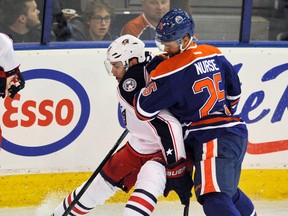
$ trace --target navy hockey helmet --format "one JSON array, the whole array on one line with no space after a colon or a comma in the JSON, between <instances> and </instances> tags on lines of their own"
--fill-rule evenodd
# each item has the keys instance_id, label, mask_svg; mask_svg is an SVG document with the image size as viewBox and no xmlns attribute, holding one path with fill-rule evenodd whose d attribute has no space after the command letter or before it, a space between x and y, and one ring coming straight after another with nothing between
<instances>
[{"instance_id":1,"label":"navy hockey helmet","mask_svg":"<svg viewBox=\"0 0 288 216\"><path fill-rule=\"evenodd\" d=\"M165 42L178 41L182 39L187 33L189 34L191 38L193 38L195 26L194 22L191 15L184 11L180 9L173 9L166 13L160 20L156 28L156 33L155 40L160 43Z\"/></svg>"}]
</instances>

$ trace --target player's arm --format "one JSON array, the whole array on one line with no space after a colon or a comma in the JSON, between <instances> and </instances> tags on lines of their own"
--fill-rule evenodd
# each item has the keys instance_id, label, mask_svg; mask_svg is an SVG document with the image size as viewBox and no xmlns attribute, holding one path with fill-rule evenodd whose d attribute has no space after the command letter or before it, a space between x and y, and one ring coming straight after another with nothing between
<instances>
[{"instance_id":1,"label":"player's arm","mask_svg":"<svg viewBox=\"0 0 288 216\"><path fill-rule=\"evenodd\" d=\"M121 96L122 99L131 106L133 106L133 102L134 96L137 93L143 88L146 86L146 79L144 71L144 64L138 64L129 68L126 73L125 73L118 86L118 91Z\"/></svg>"},{"instance_id":2,"label":"player's arm","mask_svg":"<svg viewBox=\"0 0 288 216\"><path fill-rule=\"evenodd\" d=\"M170 165L166 166L166 173L167 179L166 186L164 192L164 196L167 197L170 191L174 190L177 194L179 196L180 200L183 205L188 205L190 200L190 197L192 197L192 188L194 184L192 180L193 162L188 158L186 159L182 159L173 165Z\"/></svg>"},{"instance_id":3,"label":"player's arm","mask_svg":"<svg viewBox=\"0 0 288 216\"><path fill-rule=\"evenodd\" d=\"M170 191L174 190L177 194L179 196L180 200L183 205L188 205L190 200L190 198L192 195L192 188L194 184L192 178L193 166L194 164L192 160L192 157L187 153L185 158L182 157L174 163L172 164L166 164L166 178L167 176L166 186L164 192L164 196L167 197ZM183 149L184 147L184 142L183 144ZM178 148L180 147L179 145Z\"/></svg>"},{"instance_id":4,"label":"player's arm","mask_svg":"<svg viewBox=\"0 0 288 216\"><path fill-rule=\"evenodd\" d=\"M156 109L155 110L157 101L154 101L153 98L149 102L148 94L147 96L148 92L154 91L153 90L153 89L156 84L157 83L151 82L145 88L141 89L141 91L135 95L133 102L136 115L138 118L139 119L143 121L149 121L155 118L160 111L160 109ZM152 105L154 104L155 106ZM150 106L150 110L149 108Z\"/></svg>"},{"instance_id":5,"label":"player's arm","mask_svg":"<svg viewBox=\"0 0 288 216\"><path fill-rule=\"evenodd\" d=\"M241 94L241 84L238 75L233 66L227 59L223 57L223 62L222 67L224 68L225 72L225 82L227 87L226 92L226 99L228 102L228 106L231 113L234 114L236 111L237 105L238 105Z\"/></svg>"},{"instance_id":6,"label":"player's arm","mask_svg":"<svg viewBox=\"0 0 288 216\"><path fill-rule=\"evenodd\" d=\"M146 68L146 69L149 74L161 63L168 58L168 56L164 54L160 54L155 56L147 63Z\"/></svg>"},{"instance_id":7,"label":"player's arm","mask_svg":"<svg viewBox=\"0 0 288 216\"><path fill-rule=\"evenodd\" d=\"M21 90L25 87L25 81L19 69L19 67L16 67L16 68L10 71L4 72L4 70L1 70L0 73L0 96L4 99L7 95L12 98Z\"/></svg>"},{"instance_id":8,"label":"player's arm","mask_svg":"<svg viewBox=\"0 0 288 216\"><path fill-rule=\"evenodd\" d=\"M167 59L167 56L163 54L162 54L154 56L154 57L146 64L144 73L146 74L145 78L147 85L143 86L145 88L140 89L140 91L136 93L134 99L133 103L136 113L139 119L144 120L150 120L155 118L155 117L159 112L158 110L151 115L151 114L145 112L140 106L137 109L135 106L140 103L136 101L140 96L142 94L149 91L153 91L153 89L156 84L155 82L151 82L149 74L162 62L166 59ZM140 114L143 113L144 115ZM150 83L149 81L150 79Z\"/></svg>"},{"instance_id":9,"label":"player's arm","mask_svg":"<svg viewBox=\"0 0 288 216\"><path fill-rule=\"evenodd\" d=\"M0 97L4 98L8 95L12 98L22 89L24 88L25 84L24 78L23 77L20 72L19 67L20 63L19 62L15 56L15 54L12 41L8 36L4 34L0 34L1 53L0 60Z\"/></svg>"}]
</instances>

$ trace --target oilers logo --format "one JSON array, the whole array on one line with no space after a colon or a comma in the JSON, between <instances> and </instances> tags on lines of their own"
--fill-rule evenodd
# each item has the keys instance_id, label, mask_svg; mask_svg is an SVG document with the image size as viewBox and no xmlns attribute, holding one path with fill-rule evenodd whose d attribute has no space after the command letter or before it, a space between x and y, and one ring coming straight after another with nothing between
<instances>
[{"instance_id":1,"label":"oilers logo","mask_svg":"<svg viewBox=\"0 0 288 216\"><path fill-rule=\"evenodd\" d=\"M183 21L183 17L179 15L175 17L175 21L177 24L181 24Z\"/></svg>"}]
</instances>

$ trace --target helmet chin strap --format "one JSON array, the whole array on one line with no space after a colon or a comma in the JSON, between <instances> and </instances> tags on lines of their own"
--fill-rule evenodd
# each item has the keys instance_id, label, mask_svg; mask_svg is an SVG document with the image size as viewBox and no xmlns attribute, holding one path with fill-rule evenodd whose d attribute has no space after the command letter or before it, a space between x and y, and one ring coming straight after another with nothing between
<instances>
[{"instance_id":1,"label":"helmet chin strap","mask_svg":"<svg viewBox=\"0 0 288 216\"><path fill-rule=\"evenodd\" d=\"M181 40L180 47L179 46L180 49L180 53L181 53L188 48L191 43L192 42L194 38L192 36L189 41L186 46L186 47L183 48L182 45L183 45Z\"/></svg>"},{"instance_id":2,"label":"helmet chin strap","mask_svg":"<svg viewBox=\"0 0 288 216\"><path fill-rule=\"evenodd\" d=\"M126 61L122 62L122 63L125 70L126 72L128 70L129 66L127 61Z\"/></svg>"}]
</instances>

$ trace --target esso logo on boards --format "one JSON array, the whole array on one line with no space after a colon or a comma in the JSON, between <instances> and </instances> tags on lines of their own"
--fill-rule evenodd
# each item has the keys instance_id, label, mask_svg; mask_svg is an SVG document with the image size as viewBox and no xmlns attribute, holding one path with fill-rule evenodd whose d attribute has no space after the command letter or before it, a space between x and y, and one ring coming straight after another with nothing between
<instances>
[{"instance_id":1,"label":"esso logo on boards","mask_svg":"<svg viewBox=\"0 0 288 216\"><path fill-rule=\"evenodd\" d=\"M62 72L49 69L35 69L22 72L24 78L26 82L26 87L16 95L13 99L6 97L3 104L2 117L2 128L6 127L2 142L2 148L7 151L14 154L24 156L38 156L50 154L60 150L72 143L81 133L84 129L88 121L90 113L90 103L88 95L82 85L74 78Z\"/></svg>"}]
</instances>

